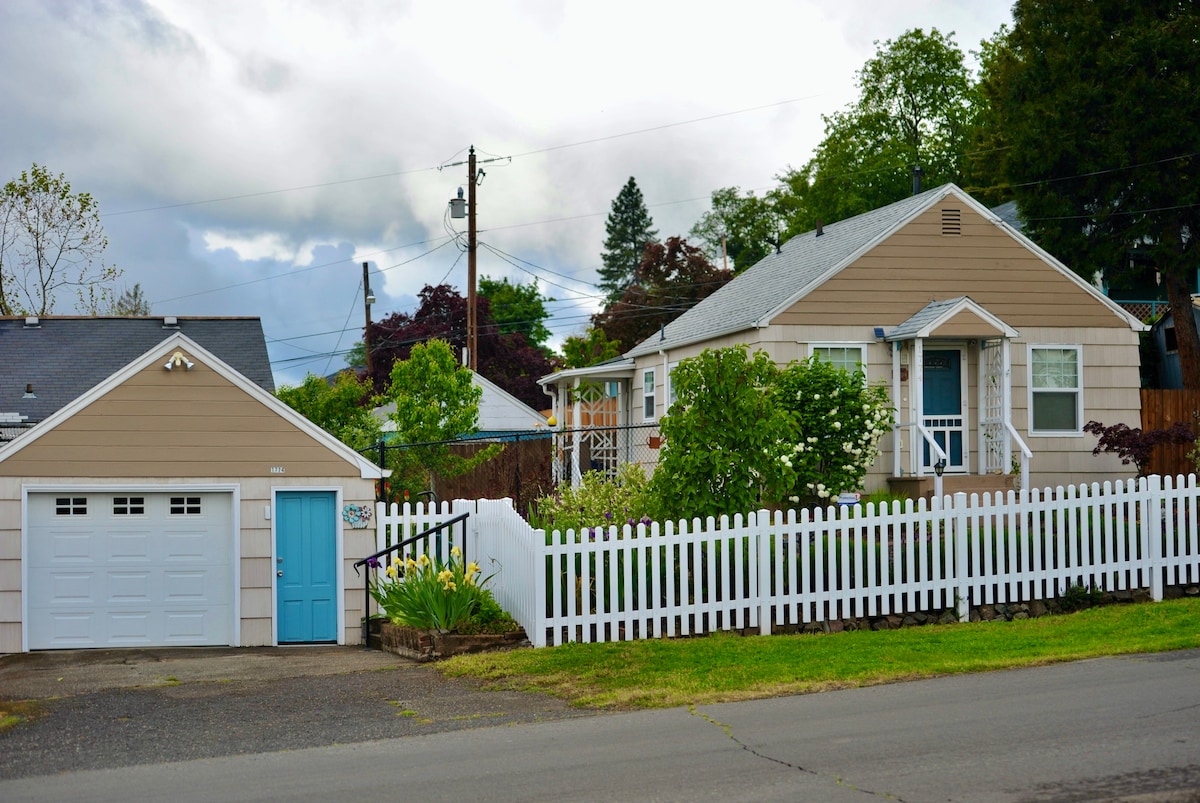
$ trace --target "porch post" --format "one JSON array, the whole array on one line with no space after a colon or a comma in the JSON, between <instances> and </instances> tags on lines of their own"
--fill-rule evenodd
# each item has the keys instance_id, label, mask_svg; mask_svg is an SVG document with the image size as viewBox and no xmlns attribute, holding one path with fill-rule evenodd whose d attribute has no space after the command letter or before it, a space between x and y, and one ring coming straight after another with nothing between
<instances>
[{"instance_id":1,"label":"porch post","mask_svg":"<svg viewBox=\"0 0 1200 803\"><path fill-rule=\"evenodd\" d=\"M1012 460L1012 437L1009 429L1012 425L1011 416L1012 403L1011 398L1011 345L1008 337L1001 337L1001 375L1002 389L1001 414L1004 427L1003 448L1003 460L1002 469L1005 474L1011 470ZM1027 477L1023 483L1023 487L1027 486Z\"/></svg>"},{"instance_id":2,"label":"porch post","mask_svg":"<svg viewBox=\"0 0 1200 803\"><path fill-rule=\"evenodd\" d=\"M919 476L925 476L923 455L926 444L920 433L924 425L923 418L923 338L918 337L913 340L913 348L912 367L910 371L910 398L912 399L914 420L918 427L914 433L912 455L912 461L914 465L914 475Z\"/></svg>"},{"instance_id":3,"label":"porch post","mask_svg":"<svg viewBox=\"0 0 1200 803\"><path fill-rule=\"evenodd\" d=\"M578 488L581 482L580 459L580 445L582 425L582 407L581 396L579 392L580 384L580 378L576 377L573 385L575 398L573 408L574 408L571 425L574 431L572 435L571 484L571 488Z\"/></svg>"},{"instance_id":4,"label":"porch post","mask_svg":"<svg viewBox=\"0 0 1200 803\"><path fill-rule=\"evenodd\" d=\"M904 422L901 406L903 397L901 389L902 385L900 377L901 370L899 342L888 344L892 350L892 401L896 423ZM894 427L892 431L893 437L893 476L898 477L902 475L902 430L898 427Z\"/></svg>"}]
</instances>

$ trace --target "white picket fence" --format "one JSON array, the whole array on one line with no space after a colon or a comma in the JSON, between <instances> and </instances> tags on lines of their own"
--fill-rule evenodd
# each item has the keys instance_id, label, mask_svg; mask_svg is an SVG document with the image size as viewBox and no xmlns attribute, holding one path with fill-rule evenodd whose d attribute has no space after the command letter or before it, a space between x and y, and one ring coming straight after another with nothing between
<instances>
[{"instance_id":1,"label":"white picket fence","mask_svg":"<svg viewBox=\"0 0 1200 803\"><path fill-rule=\"evenodd\" d=\"M923 500L892 509L862 505L814 511L762 511L745 516L547 533L531 528L505 500L462 500L434 509L378 509L379 548L464 512L468 513L464 550L494 577L489 585L500 604L522 624L535 647L572 641L609 641L699 634L721 629L754 629L769 634L773 627L828 620L950 610L965 620L971 606L1055 598L1074 585L1110 591L1147 588L1154 600L1162 599L1165 586L1200 583L1200 539L1197 524L1198 485L1194 475L995 494L948 496L928 507ZM465 538L458 525L438 549Z\"/></svg>"}]
</instances>

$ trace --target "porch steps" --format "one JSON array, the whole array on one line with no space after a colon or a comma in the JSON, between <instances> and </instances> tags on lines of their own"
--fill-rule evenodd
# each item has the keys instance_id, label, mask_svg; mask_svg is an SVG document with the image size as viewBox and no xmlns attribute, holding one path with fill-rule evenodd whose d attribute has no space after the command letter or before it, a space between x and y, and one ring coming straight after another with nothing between
<instances>
[{"instance_id":1,"label":"porch steps","mask_svg":"<svg viewBox=\"0 0 1200 803\"><path fill-rule=\"evenodd\" d=\"M942 477L943 494L966 493L991 493L1016 489L1017 475L1007 474L948 474ZM935 491L935 475L893 477L889 478L889 490L896 494L901 494L913 499L932 499Z\"/></svg>"}]
</instances>

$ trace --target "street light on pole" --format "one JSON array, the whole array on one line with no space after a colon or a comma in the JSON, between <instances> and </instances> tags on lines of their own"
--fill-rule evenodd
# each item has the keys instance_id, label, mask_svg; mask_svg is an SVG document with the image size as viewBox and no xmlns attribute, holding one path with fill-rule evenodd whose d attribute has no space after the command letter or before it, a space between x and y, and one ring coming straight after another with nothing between
<instances>
[{"instance_id":1,"label":"street light on pole","mask_svg":"<svg viewBox=\"0 0 1200 803\"><path fill-rule=\"evenodd\" d=\"M484 171L477 169L477 160L473 144L469 150L468 165L467 197L464 211L464 202L462 188L458 188L458 196L450 200L450 213L452 219L460 219L466 216L468 220L467 250L468 254L467 345L468 367L475 372L478 368L477 351L478 330L476 312L476 267L477 235L476 188L485 175ZM486 164L510 157L497 157L481 161ZM456 162L446 166L459 166L464 162Z\"/></svg>"}]
</instances>

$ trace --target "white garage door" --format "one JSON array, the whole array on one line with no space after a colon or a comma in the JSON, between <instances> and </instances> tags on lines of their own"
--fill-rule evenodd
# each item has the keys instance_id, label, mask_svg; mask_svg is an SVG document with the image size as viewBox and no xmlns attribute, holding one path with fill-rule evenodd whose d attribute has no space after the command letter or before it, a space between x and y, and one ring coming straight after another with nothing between
<instances>
[{"instance_id":1,"label":"white garage door","mask_svg":"<svg viewBox=\"0 0 1200 803\"><path fill-rule=\"evenodd\" d=\"M201 646L231 644L233 608L233 534L231 493L107 491L29 494L28 513L28 645L30 649L70 649L100 647Z\"/></svg>"}]
</instances>

